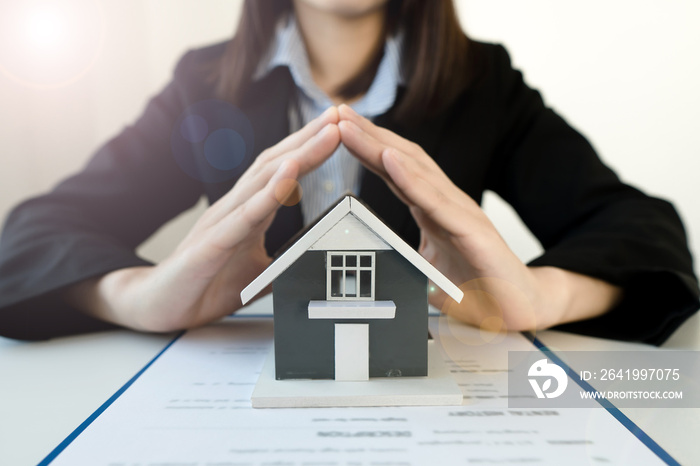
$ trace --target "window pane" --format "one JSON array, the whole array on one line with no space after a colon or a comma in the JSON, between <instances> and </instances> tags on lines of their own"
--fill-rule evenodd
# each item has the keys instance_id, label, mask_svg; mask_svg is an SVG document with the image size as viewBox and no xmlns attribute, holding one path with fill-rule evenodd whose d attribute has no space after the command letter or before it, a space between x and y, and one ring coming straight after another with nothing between
<instances>
[{"instance_id":1,"label":"window pane","mask_svg":"<svg viewBox=\"0 0 700 466\"><path fill-rule=\"evenodd\" d=\"M357 261L356 263L357 257L354 255L348 255L345 257L346 263L346 267L356 267L357 265Z\"/></svg>"},{"instance_id":2,"label":"window pane","mask_svg":"<svg viewBox=\"0 0 700 466\"><path fill-rule=\"evenodd\" d=\"M360 270L360 297L365 297L369 298L372 297L371 291L372 281L372 270Z\"/></svg>"},{"instance_id":3,"label":"window pane","mask_svg":"<svg viewBox=\"0 0 700 466\"><path fill-rule=\"evenodd\" d=\"M332 255L331 258L331 266L334 267L342 267L343 265L343 256L341 255Z\"/></svg>"},{"instance_id":4,"label":"window pane","mask_svg":"<svg viewBox=\"0 0 700 466\"><path fill-rule=\"evenodd\" d=\"M345 297L357 297L357 282L356 271L352 270L346 270L345 283Z\"/></svg>"},{"instance_id":5,"label":"window pane","mask_svg":"<svg viewBox=\"0 0 700 466\"><path fill-rule=\"evenodd\" d=\"M331 289L331 297L342 297L341 283L342 277L342 270L331 270L331 281L330 285Z\"/></svg>"},{"instance_id":6,"label":"window pane","mask_svg":"<svg viewBox=\"0 0 700 466\"><path fill-rule=\"evenodd\" d=\"M360 256L360 266L363 267L371 267L372 265L372 256L370 255L364 255Z\"/></svg>"}]
</instances>

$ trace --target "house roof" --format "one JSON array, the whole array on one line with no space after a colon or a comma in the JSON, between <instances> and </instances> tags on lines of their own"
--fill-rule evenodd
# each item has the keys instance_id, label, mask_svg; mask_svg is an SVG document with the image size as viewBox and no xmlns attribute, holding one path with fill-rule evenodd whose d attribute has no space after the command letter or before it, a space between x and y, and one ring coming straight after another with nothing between
<instances>
[{"instance_id":1,"label":"house roof","mask_svg":"<svg viewBox=\"0 0 700 466\"><path fill-rule=\"evenodd\" d=\"M463 295L462 291L386 225L362 203L357 198L348 195L341 200L300 237L241 292L241 300L244 305L267 286L309 249L314 249L314 245L321 240L327 240L326 234L347 216L352 215L374 233L379 241L387 244L399 253L455 301L461 302ZM343 245L339 246L343 249L352 249Z\"/></svg>"}]
</instances>

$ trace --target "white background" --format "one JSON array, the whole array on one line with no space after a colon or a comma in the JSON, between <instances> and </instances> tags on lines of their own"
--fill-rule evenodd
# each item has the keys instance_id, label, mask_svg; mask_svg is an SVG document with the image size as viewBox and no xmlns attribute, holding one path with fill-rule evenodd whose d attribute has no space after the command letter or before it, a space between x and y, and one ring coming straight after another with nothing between
<instances>
[{"instance_id":1,"label":"white background","mask_svg":"<svg viewBox=\"0 0 700 466\"><path fill-rule=\"evenodd\" d=\"M685 220L693 249L700 247L700 210L695 205L700 164L700 93L696 86L700 79L700 2L688 0L563 2L552 0L492 0L486 1L456 0L465 29L476 39L501 42L509 49L515 66L523 70L527 83L541 90L547 102L590 139L605 161L626 180L655 195L672 200ZM60 179L80 168L95 149L137 118L148 99L168 82L176 60L186 50L231 37L238 18L241 1L127 0L63 0L58 3L67 15L73 8L91 12L96 4L100 13L95 15L103 40L93 64L70 84L42 90L0 72L0 218L4 218L11 206L28 196L46 191ZM0 20L12 18L13 29L0 28L0 50L9 48L33 60L58 59L77 52L61 46L60 31L39 46L23 28L45 8L43 0L0 0ZM524 260L537 256L540 247L521 227L508 208L494 196L486 196L485 207L509 243ZM180 219L140 249L142 254L157 261L170 251L202 208Z\"/></svg>"}]
</instances>

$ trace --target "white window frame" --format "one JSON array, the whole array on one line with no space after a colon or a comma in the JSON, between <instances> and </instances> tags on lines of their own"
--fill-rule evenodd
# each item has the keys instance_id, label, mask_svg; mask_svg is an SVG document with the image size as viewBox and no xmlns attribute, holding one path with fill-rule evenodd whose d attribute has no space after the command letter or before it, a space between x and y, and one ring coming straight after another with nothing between
<instances>
[{"instance_id":1,"label":"white window frame","mask_svg":"<svg viewBox=\"0 0 700 466\"><path fill-rule=\"evenodd\" d=\"M375 301L376 257L375 251L327 251L326 263L327 277L326 288L327 292L326 296L327 300L336 301ZM371 271L371 293L369 297L360 297L360 279L361 271ZM356 271L356 296L347 297L345 291L345 271ZM331 275L332 271L342 271L341 284L341 291L343 296L332 296L331 289ZM360 267L360 260L361 256L371 256L371 267ZM332 266L331 256L343 256L343 266ZM345 265L347 256L356 256L356 266L354 267Z\"/></svg>"}]
</instances>

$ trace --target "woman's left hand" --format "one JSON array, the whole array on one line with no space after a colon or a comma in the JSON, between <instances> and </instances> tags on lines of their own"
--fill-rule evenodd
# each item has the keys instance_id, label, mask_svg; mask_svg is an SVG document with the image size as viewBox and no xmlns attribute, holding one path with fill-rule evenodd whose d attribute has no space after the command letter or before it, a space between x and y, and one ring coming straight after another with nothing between
<instances>
[{"instance_id":1,"label":"woman's left hand","mask_svg":"<svg viewBox=\"0 0 700 466\"><path fill-rule=\"evenodd\" d=\"M431 293L431 303L445 312L473 325L492 330L528 330L544 328L560 323L599 315L609 308L619 296L619 289L602 281L552 267L528 267L512 252L478 204L468 195L453 183L437 164L420 146L376 125L355 113L349 106L343 105L339 108L340 118L339 127L343 144L370 170L382 178L392 190L409 208L421 232L419 251L429 262L444 274L466 294L459 305L439 290ZM571 300L580 293L590 296L591 292L598 293L589 304L584 306Z\"/></svg>"}]
</instances>

